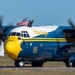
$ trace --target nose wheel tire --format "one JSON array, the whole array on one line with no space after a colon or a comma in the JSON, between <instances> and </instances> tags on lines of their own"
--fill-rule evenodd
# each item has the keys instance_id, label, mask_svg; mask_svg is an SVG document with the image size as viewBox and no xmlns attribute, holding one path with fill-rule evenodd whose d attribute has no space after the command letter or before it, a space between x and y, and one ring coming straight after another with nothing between
<instances>
[{"instance_id":1,"label":"nose wheel tire","mask_svg":"<svg viewBox=\"0 0 75 75\"><path fill-rule=\"evenodd\" d=\"M25 64L23 60L16 60L14 64L15 64L16 67L24 67Z\"/></svg>"}]
</instances>

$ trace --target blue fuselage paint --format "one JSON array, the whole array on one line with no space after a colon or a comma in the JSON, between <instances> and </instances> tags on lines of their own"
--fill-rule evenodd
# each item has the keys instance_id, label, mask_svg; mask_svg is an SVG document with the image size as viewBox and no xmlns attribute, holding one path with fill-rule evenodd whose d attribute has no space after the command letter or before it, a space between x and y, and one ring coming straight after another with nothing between
<instances>
[{"instance_id":1,"label":"blue fuselage paint","mask_svg":"<svg viewBox=\"0 0 75 75\"><path fill-rule=\"evenodd\" d=\"M75 40L70 42L70 41L66 39L64 35L63 30L69 29L70 31L70 29L73 30L72 27L68 26L59 26L55 31L49 32L47 36L41 34L41 35L34 37L32 38L34 39L30 39L34 41L32 41L28 42L30 41L26 42L25 39L21 44L22 51L19 53L18 58L22 58L23 59L32 61L37 60L59 60L65 58L65 57L67 54L68 53L63 51L68 49L66 48L69 48L70 45L75 44ZM37 38L42 38L43 41L39 41L41 40ZM62 38L66 40L67 41L62 40ZM61 39L59 42L59 37ZM35 37L35 42L34 40ZM47 41L44 41L45 40Z\"/></svg>"}]
</instances>

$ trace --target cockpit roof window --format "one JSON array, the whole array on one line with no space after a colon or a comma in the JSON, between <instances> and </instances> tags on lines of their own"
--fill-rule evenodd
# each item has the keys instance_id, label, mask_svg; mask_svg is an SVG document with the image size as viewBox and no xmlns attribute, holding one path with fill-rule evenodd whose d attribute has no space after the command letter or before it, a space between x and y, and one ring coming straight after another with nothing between
<instances>
[{"instance_id":1,"label":"cockpit roof window","mask_svg":"<svg viewBox=\"0 0 75 75\"><path fill-rule=\"evenodd\" d=\"M21 31L21 36L24 37L30 37L27 31Z\"/></svg>"},{"instance_id":2,"label":"cockpit roof window","mask_svg":"<svg viewBox=\"0 0 75 75\"><path fill-rule=\"evenodd\" d=\"M29 33L26 31L21 31L21 33Z\"/></svg>"}]
</instances>

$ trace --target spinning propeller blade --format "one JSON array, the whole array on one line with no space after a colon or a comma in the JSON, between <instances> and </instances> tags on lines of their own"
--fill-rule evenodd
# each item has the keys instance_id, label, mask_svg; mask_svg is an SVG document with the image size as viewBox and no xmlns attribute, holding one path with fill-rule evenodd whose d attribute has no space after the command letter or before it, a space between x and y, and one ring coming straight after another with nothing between
<instances>
[{"instance_id":1,"label":"spinning propeller blade","mask_svg":"<svg viewBox=\"0 0 75 75\"><path fill-rule=\"evenodd\" d=\"M4 34L3 30L2 29L2 24L3 16L0 16L0 39L2 39Z\"/></svg>"},{"instance_id":2,"label":"spinning propeller blade","mask_svg":"<svg viewBox=\"0 0 75 75\"><path fill-rule=\"evenodd\" d=\"M73 28L75 31L75 26L71 19L71 17L68 21L68 22Z\"/></svg>"},{"instance_id":3,"label":"spinning propeller blade","mask_svg":"<svg viewBox=\"0 0 75 75\"><path fill-rule=\"evenodd\" d=\"M0 16L0 40L4 41L4 39L6 36L5 37L5 32L10 28L12 28L14 24L12 23L11 22L8 26L7 25L5 29L2 29L2 26L3 16Z\"/></svg>"}]
</instances>

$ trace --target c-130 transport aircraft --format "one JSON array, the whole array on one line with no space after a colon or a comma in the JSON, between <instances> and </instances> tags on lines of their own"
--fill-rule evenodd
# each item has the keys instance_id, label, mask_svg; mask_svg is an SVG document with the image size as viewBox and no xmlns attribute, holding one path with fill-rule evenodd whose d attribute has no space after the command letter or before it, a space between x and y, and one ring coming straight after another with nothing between
<instances>
[{"instance_id":1,"label":"c-130 transport aircraft","mask_svg":"<svg viewBox=\"0 0 75 75\"><path fill-rule=\"evenodd\" d=\"M42 67L44 62L49 61L64 61L67 67L75 67L75 27L71 20L69 20L70 26L37 26L27 27L25 26L17 27L11 30L8 35L6 39L5 38L4 47L5 51L9 57L13 59L15 62L15 66L18 67L23 67L25 65L25 61L29 61L31 63L32 67Z\"/></svg>"}]
</instances>

